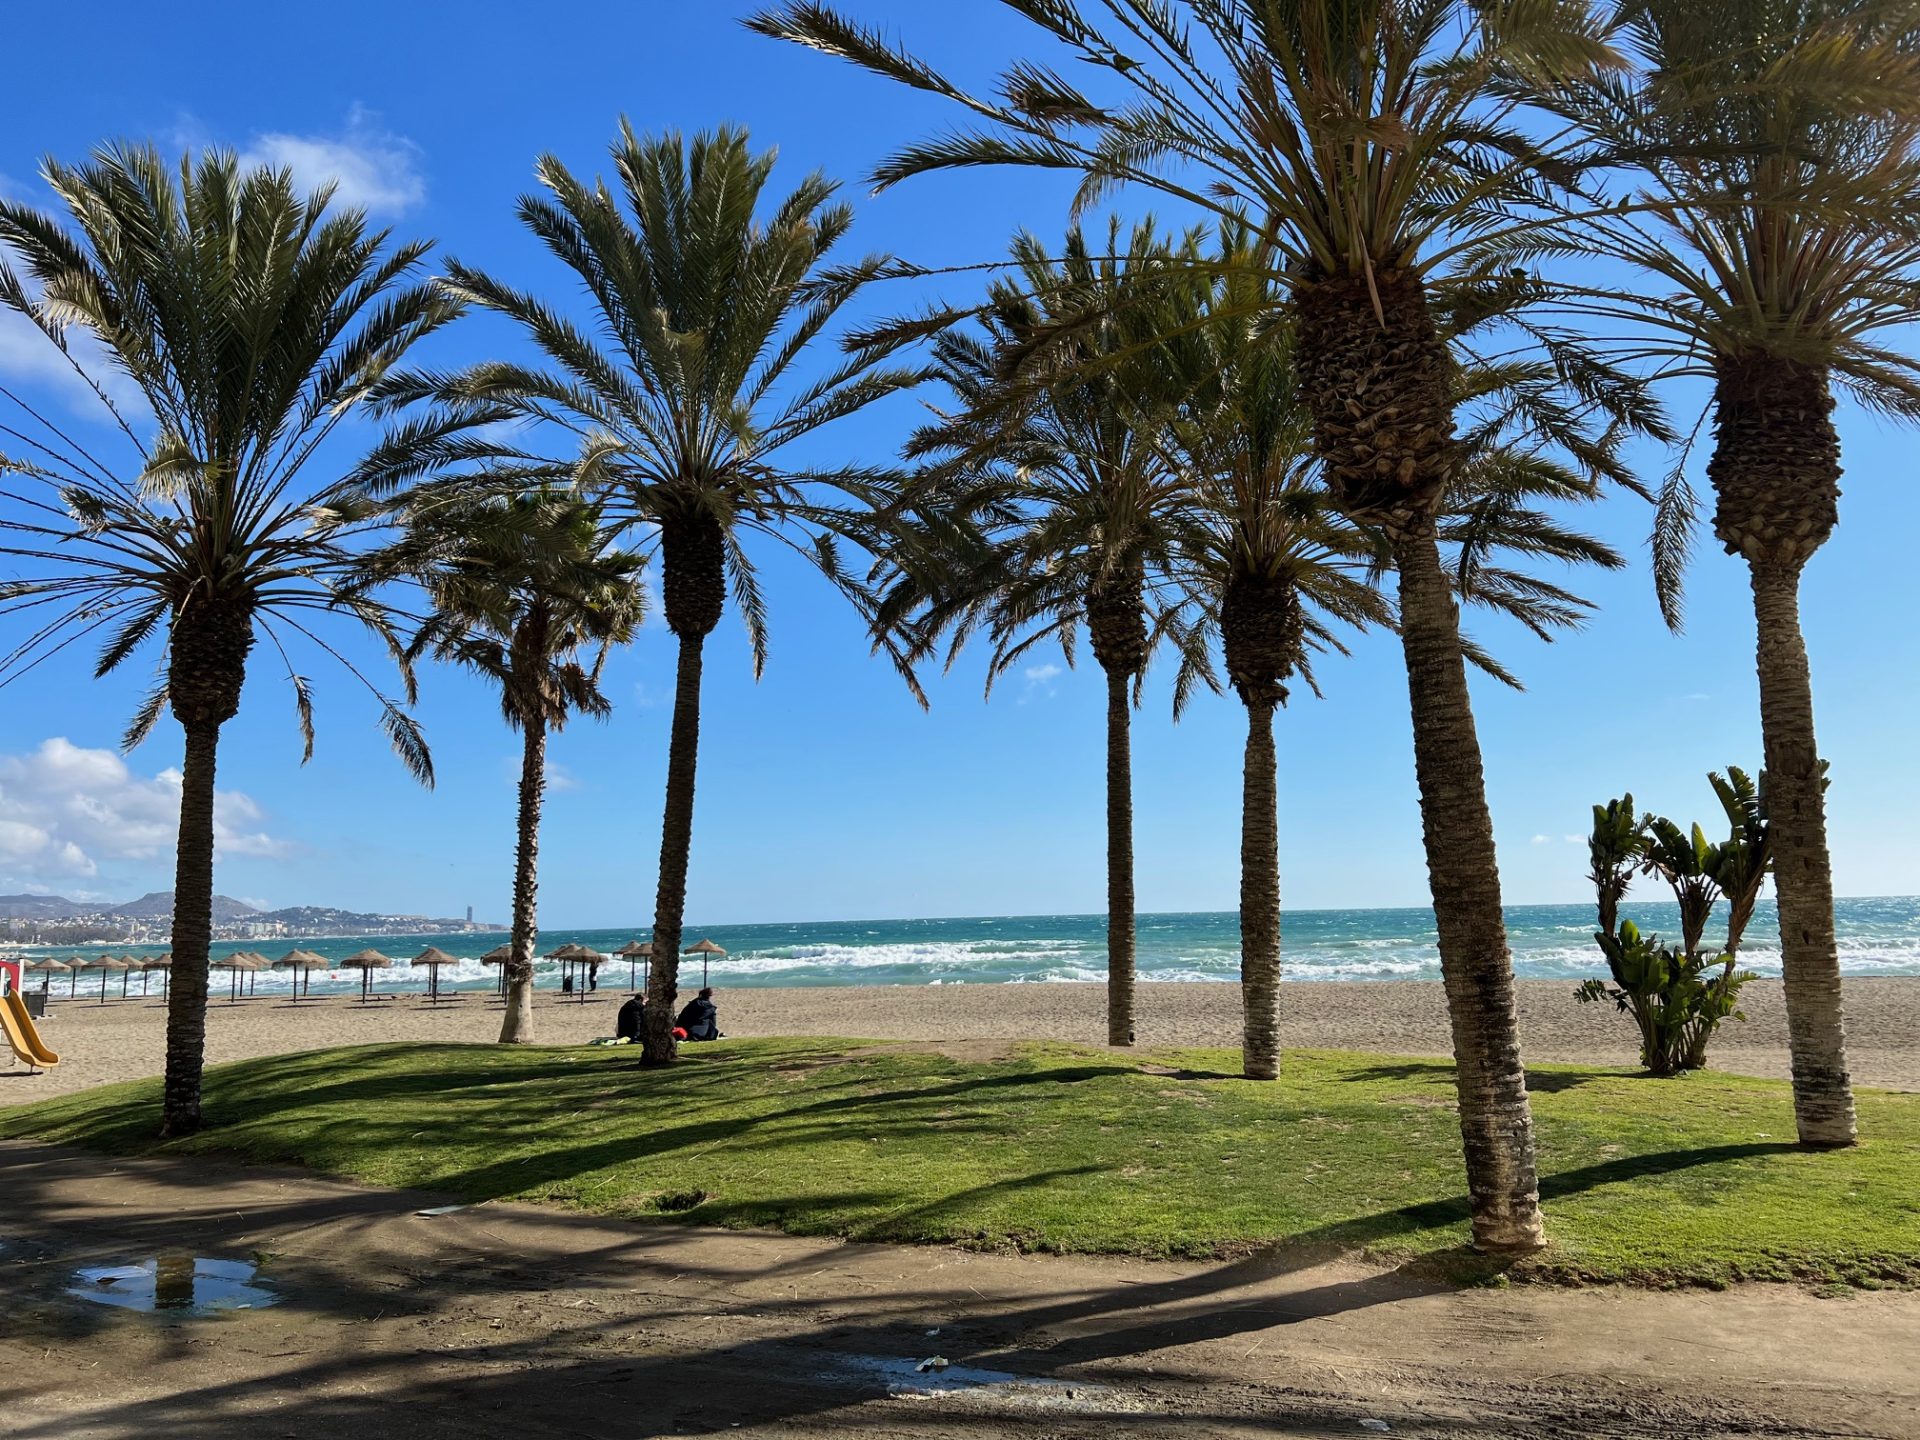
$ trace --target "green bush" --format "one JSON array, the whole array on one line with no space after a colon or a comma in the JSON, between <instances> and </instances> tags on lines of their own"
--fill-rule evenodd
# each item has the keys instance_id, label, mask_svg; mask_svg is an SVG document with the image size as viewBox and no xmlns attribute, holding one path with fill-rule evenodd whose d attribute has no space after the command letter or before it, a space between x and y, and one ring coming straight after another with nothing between
<instances>
[{"instance_id":1,"label":"green bush","mask_svg":"<svg viewBox=\"0 0 1920 1440\"><path fill-rule=\"evenodd\" d=\"M1755 975L1737 968L1737 954L1772 862L1771 838L1764 802L1764 775L1759 788L1737 767L1728 767L1727 777L1708 775L1731 829L1726 841L1710 845L1699 823L1687 831L1662 816L1637 816L1631 794L1595 807L1590 849L1600 928L1595 934L1613 980L1588 979L1575 992L1585 1002L1609 1000L1634 1019L1641 1036L1642 1063L1653 1075L1670 1076L1705 1067L1708 1043L1722 1020L1746 1018L1737 1007L1739 992ZM1680 944L1669 947L1618 914L1634 874L1659 876L1673 890L1680 912ZM1702 950L1704 932L1720 900L1728 904L1726 940L1716 951Z\"/></svg>"}]
</instances>

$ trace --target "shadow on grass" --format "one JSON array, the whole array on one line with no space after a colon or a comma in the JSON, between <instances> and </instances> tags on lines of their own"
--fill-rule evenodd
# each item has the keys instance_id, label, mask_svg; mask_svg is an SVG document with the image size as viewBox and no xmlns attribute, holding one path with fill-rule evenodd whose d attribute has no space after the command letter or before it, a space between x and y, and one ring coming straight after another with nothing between
<instances>
[{"instance_id":1,"label":"shadow on grass","mask_svg":"<svg viewBox=\"0 0 1920 1440\"><path fill-rule=\"evenodd\" d=\"M863 1074L856 1056L844 1078L811 1081L793 1104L779 1093L764 1094L746 1111L702 1118L708 1091L723 1090L738 1105L739 1054L649 1070L561 1052L534 1061L519 1053L511 1065L462 1063L431 1068L363 1073L325 1082L354 1063L412 1047L378 1046L246 1062L223 1071L209 1084L205 1132L175 1149L214 1149L272 1162L312 1163L270 1123L274 1114L397 1104L397 1118L376 1112L342 1115L351 1130L349 1149L368 1156L392 1145L432 1155L439 1134L463 1147L469 1137L447 1122L463 1099L484 1103L483 1125L499 1156L483 1164L442 1168L416 1180L476 1202L553 1188L619 1166L667 1160L678 1152L720 1145L778 1151L836 1137L845 1116L858 1114L861 1133L872 1136L910 1135L934 1124L957 1140L970 1131L966 1115L929 1120L926 1112L972 1096L1065 1085L1132 1073L1129 1065L1106 1063L920 1077L917 1081L874 1090L881 1077ZM53 1133L72 1143L125 1152L153 1149L153 1114L143 1106L113 1106L62 1127L54 1116ZM565 1138L567 1121L586 1105L614 1108L641 1090L652 1107L683 1117L677 1124L571 1142ZM436 1047L466 1059L500 1054L496 1046ZM691 1171L676 1178L681 1191L699 1183ZM789 1215L791 1210L768 1201L761 1211ZM343 1168L352 1168L352 1156L336 1150ZM897 1208L901 1196L875 1198ZM322 1134L318 1149L335 1143Z\"/></svg>"},{"instance_id":2,"label":"shadow on grass","mask_svg":"<svg viewBox=\"0 0 1920 1440\"><path fill-rule=\"evenodd\" d=\"M1402 1081L1453 1086L1456 1068L1449 1062L1435 1061L1376 1065L1354 1070L1343 1077L1347 1083L1393 1081ZM1565 1092L1595 1080L1638 1078L1643 1073L1624 1069L1575 1070L1562 1068L1542 1069L1530 1067L1525 1074L1529 1094Z\"/></svg>"},{"instance_id":3,"label":"shadow on grass","mask_svg":"<svg viewBox=\"0 0 1920 1440\"><path fill-rule=\"evenodd\" d=\"M412 1047L378 1046L249 1062L221 1071L209 1089L209 1133L185 1147L366 1174L374 1156L411 1153L417 1162L394 1177L475 1202L518 1197L551 1198L682 1222L777 1226L806 1234L839 1233L886 1239L1020 1240L1019 1220L991 1214L993 1229L970 1234L963 1203L910 1188L851 1196L765 1194L731 1204L679 1203L704 1181L696 1155L715 1146L763 1153L772 1165L788 1164L817 1142L846 1139L850 1117L868 1141L923 1140L931 1129L957 1144L1006 1132L1009 1100L1043 1104L1048 1090L1116 1077L1235 1078L1126 1061L993 1069L939 1064L909 1081L831 1041L761 1066L765 1089L742 1098L740 1068L761 1058L738 1050L649 1071L574 1050L516 1055L506 1064L493 1046L435 1047L450 1064L354 1073L355 1061L410 1054ZM1325 1253L1380 1246L1467 1222L1466 1197L1452 1196L1377 1211L1282 1238L1283 1247ZM1541 1196L1550 1202L1606 1185L1792 1150L1789 1143L1751 1143L1622 1156L1541 1177ZM141 1106L95 1108L82 1122L49 1127L63 1140L117 1151L151 1148L151 1120ZM643 1095L651 1111L674 1123L572 1137L566 1128L580 1116L614 1112ZM1370 1065L1343 1078L1430 1083L1452 1092L1452 1067L1444 1062ZM1043 1188L1051 1180L1118 1172L1116 1161L1008 1177L984 1186L980 1194ZM274 1119L339 1109L304 1142L289 1140ZM839 1056L846 1074L808 1078L803 1089L787 1093L771 1082L830 1063ZM459 1107L470 1100L489 1144L477 1148ZM1574 1084L1613 1073L1576 1071L1536 1077ZM729 1108L716 1114L708 1095L723 1090ZM999 1109L966 1107L968 1096L1001 1103ZM622 1168L624 1190L602 1188ZM1443 1270L1465 1252L1442 1252Z\"/></svg>"},{"instance_id":4,"label":"shadow on grass","mask_svg":"<svg viewBox=\"0 0 1920 1440\"><path fill-rule=\"evenodd\" d=\"M1202 1070L1151 1063L1143 1063L1138 1066L1138 1072L1158 1078L1185 1082L1192 1081L1217 1081L1240 1080L1248 1078L1243 1073Z\"/></svg>"}]
</instances>

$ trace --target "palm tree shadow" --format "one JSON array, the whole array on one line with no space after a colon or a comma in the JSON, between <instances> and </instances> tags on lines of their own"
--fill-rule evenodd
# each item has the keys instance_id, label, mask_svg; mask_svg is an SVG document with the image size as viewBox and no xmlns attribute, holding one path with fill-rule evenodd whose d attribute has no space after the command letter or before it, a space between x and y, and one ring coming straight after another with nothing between
<instances>
[{"instance_id":1,"label":"palm tree shadow","mask_svg":"<svg viewBox=\"0 0 1920 1440\"><path fill-rule=\"evenodd\" d=\"M1342 1077L1344 1083L1395 1081L1452 1085L1456 1068L1447 1061L1418 1062L1414 1061L1370 1066L1354 1070ZM1560 1093L1597 1080L1634 1078L1639 1072L1625 1068L1576 1070L1567 1068L1544 1069L1530 1068L1525 1072L1528 1093Z\"/></svg>"},{"instance_id":2,"label":"palm tree shadow","mask_svg":"<svg viewBox=\"0 0 1920 1440\"><path fill-rule=\"evenodd\" d=\"M1157 1078L1179 1081L1221 1081L1246 1079L1244 1075L1230 1072L1198 1070L1186 1067L1177 1067L1143 1061L1138 1067L1140 1073L1151 1075Z\"/></svg>"}]
</instances>

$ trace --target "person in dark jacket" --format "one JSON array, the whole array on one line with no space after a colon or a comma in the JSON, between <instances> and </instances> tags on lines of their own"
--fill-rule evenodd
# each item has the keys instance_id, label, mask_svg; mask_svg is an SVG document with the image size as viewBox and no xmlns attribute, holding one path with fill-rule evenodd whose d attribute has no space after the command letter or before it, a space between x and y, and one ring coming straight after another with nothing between
<instances>
[{"instance_id":1,"label":"person in dark jacket","mask_svg":"<svg viewBox=\"0 0 1920 1440\"><path fill-rule=\"evenodd\" d=\"M709 1041L722 1038L717 1026L717 1009L713 1001L711 988L703 988L699 993L680 1013L675 1025L686 1032L686 1038L691 1041Z\"/></svg>"},{"instance_id":2,"label":"person in dark jacket","mask_svg":"<svg viewBox=\"0 0 1920 1440\"><path fill-rule=\"evenodd\" d=\"M619 1010L616 1023L616 1039L625 1039L633 1043L640 1043L644 1032L644 998L635 993Z\"/></svg>"}]
</instances>

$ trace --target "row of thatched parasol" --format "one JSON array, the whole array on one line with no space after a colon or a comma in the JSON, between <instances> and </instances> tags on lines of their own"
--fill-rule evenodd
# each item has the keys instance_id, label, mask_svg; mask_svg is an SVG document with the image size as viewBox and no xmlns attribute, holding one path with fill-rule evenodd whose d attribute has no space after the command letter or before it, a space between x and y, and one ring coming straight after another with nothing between
<instances>
[{"instance_id":1,"label":"row of thatched parasol","mask_svg":"<svg viewBox=\"0 0 1920 1440\"><path fill-rule=\"evenodd\" d=\"M361 1003L370 999L373 971L393 967L396 961L371 947L334 963L311 951L296 948L277 960L246 950L213 960L209 968L230 973L230 1004L249 991L252 975L266 969L293 971L293 998L297 1001L309 993L312 970L357 969L362 973ZM155 957L80 956L67 963L50 957L26 961L24 971L44 975L43 989L48 988L55 973L71 974L70 995L76 995L81 974L101 974L100 1003L105 1003L109 976L116 972L122 975L122 999L127 997L131 973L142 973L144 996L152 973L162 974L164 996L173 961L170 953ZM571 988L584 1003L586 989L582 973L611 959L627 958L630 966L630 988L637 988L635 976L640 960L651 962L655 950L650 942L630 941L609 956L572 942L549 952L544 958L560 961ZM408 963L429 970L428 997L433 1004L440 1001L439 968L460 963L457 958L431 945ZM506 991L506 965L512 956L512 945L502 944L481 957L481 963L501 967L500 991ZM683 952L703 956L703 985L707 982L709 961L728 952L707 938Z\"/></svg>"},{"instance_id":2,"label":"row of thatched parasol","mask_svg":"<svg viewBox=\"0 0 1920 1440\"><path fill-rule=\"evenodd\" d=\"M65 972L70 975L70 996L76 996L81 975L95 973L101 976L100 1003L105 1003L109 976L118 972L122 978L122 998L127 998L132 973L143 975L143 995L147 994L151 975L157 972L163 976L163 995L167 975L172 965L171 954L156 957L79 956L67 963L48 957L27 961L23 967L25 972L43 975L42 989L49 989L54 975Z\"/></svg>"},{"instance_id":3,"label":"row of thatched parasol","mask_svg":"<svg viewBox=\"0 0 1920 1440\"><path fill-rule=\"evenodd\" d=\"M569 943L549 952L544 958L561 961L564 975L578 976L578 970L619 958L627 958L630 966L630 988L638 988L635 977L639 962L644 959L650 965L655 952L652 942L630 941L608 956L582 945ZM710 963L715 956L724 957L728 952L710 939L705 938L686 949L683 954L701 954L703 963L703 987L707 981ZM512 946L504 943L481 957L481 964L501 966L500 991L504 993L506 986L505 966L512 957ZM580 999L584 1002L585 990L576 983L573 988Z\"/></svg>"}]
</instances>

